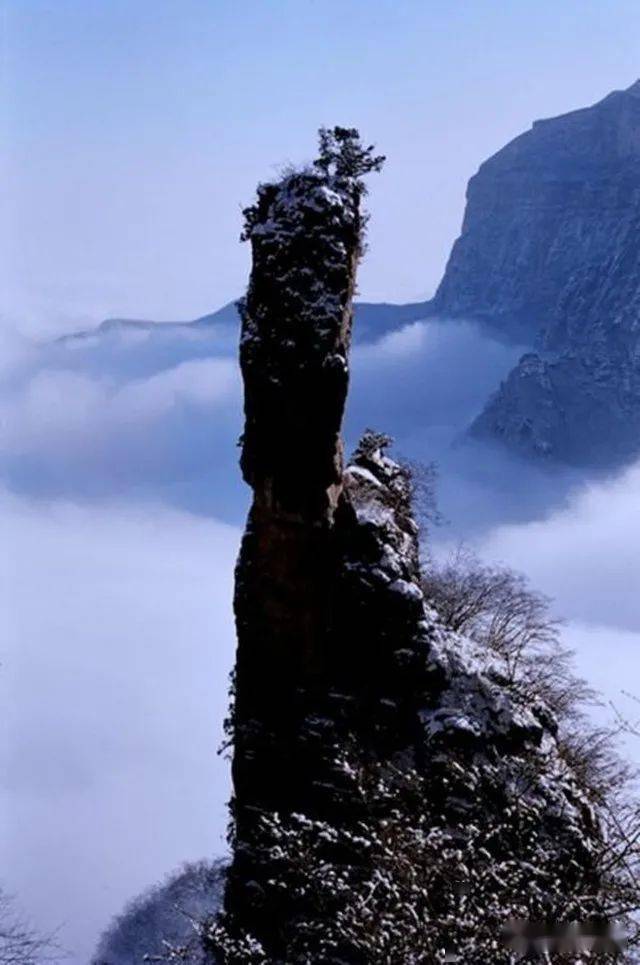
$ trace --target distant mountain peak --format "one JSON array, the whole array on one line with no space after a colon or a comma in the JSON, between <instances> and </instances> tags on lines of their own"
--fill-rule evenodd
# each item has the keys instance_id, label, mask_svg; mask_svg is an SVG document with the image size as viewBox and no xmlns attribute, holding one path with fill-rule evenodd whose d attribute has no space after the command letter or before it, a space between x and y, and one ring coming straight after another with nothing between
<instances>
[{"instance_id":1,"label":"distant mountain peak","mask_svg":"<svg viewBox=\"0 0 640 965\"><path fill-rule=\"evenodd\" d=\"M224 326L239 326L239 319L237 301L231 301L218 310L190 321L156 322L150 320L132 319L115 317L106 319L94 329L64 335L57 339L58 343L74 342L90 337L108 336L120 333L148 331L157 334L196 331L206 332ZM408 324L428 317L432 314L430 301L409 303L369 302L357 302L354 307L356 322L354 332L357 341L365 342L372 341Z\"/></svg>"}]
</instances>

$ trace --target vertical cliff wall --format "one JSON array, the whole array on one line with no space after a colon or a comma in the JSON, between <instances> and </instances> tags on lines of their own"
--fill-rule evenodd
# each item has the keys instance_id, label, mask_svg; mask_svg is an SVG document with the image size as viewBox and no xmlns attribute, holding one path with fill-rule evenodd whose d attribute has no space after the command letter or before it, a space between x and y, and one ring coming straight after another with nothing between
<instances>
[{"instance_id":1,"label":"vertical cliff wall","mask_svg":"<svg viewBox=\"0 0 640 965\"><path fill-rule=\"evenodd\" d=\"M543 332L548 346L561 349L593 339L593 325L623 334L634 329L640 305L638 223L640 216L640 81L626 90L613 92L597 104L557 117L541 120L485 161L468 185L466 209L461 234L453 247L446 271L432 304L435 311L447 317L479 318L501 332L532 344Z\"/></svg>"},{"instance_id":2,"label":"vertical cliff wall","mask_svg":"<svg viewBox=\"0 0 640 965\"><path fill-rule=\"evenodd\" d=\"M238 634L233 735L235 854L227 900L236 917L260 933L273 929L268 903L262 902L260 862L253 844L262 812L311 808L319 764L311 756L307 721L329 678L328 655L336 568L335 516L343 488L343 462L340 430L348 382L348 361L356 267L361 253L363 226L360 202L363 192L362 175L379 166L382 161L360 146L353 131L324 132L324 152L313 167L288 174L279 182L261 186L256 204L246 211L245 237L252 243L253 267L247 296L241 307L242 325L240 356L245 388L245 420L241 464L244 477L253 490L253 501L237 568L235 608Z\"/></svg>"},{"instance_id":3,"label":"vertical cliff wall","mask_svg":"<svg viewBox=\"0 0 640 965\"><path fill-rule=\"evenodd\" d=\"M472 427L472 435L502 442L520 453L579 465L612 466L631 460L640 450L640 198L640 80L626 90L614 91L595 105L538 122L483 163L469 183L462 233L453 247L446 271L430 309L440 316L476 319L497 335L529 346L532 350L503 382Z\"/></svg>"}]
</instances>

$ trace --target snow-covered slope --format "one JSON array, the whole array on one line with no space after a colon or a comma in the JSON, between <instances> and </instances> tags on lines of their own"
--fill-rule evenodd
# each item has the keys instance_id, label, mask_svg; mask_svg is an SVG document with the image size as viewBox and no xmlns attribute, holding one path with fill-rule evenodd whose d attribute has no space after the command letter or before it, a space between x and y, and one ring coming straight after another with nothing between
<instances>
[{"instance_id":1,"label":"snow-covered slope","mask_svg":"<svg viewBox=\"0 0 640 965\"><path fill-rule=\"evenodd\" d=\"M140 965L149 955L149 960L158 960L166 950L166 943L183 948L190 950L189 961L196 965L204 960L195 926L209 915L215 913L220 904L223 880L223 864L203 862L187 865L129 903L112 922L101 937L91 965Z\"/></svg>"}]
</instances>

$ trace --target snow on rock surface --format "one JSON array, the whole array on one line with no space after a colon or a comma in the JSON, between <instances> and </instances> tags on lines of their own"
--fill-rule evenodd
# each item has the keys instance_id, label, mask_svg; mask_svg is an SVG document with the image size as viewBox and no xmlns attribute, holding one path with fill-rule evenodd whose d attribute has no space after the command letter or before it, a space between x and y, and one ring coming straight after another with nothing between
<instances>
[{"instance_id":1,"label":"snow on rock surface","mask_svg":"<svg viewBox=\"0 0 640 965\"><path fill-rule=\"evenodd\" d=\"M640 448L640 90L638 83L626 90L613 92L596 105L536 123L484 163L469 183L463 228L431 308L439 315L478 319L499 335L530 346L537 354L524 356L471 427L472 435L499 440L522 454L579 465L606 466L629 462Z\"/></svg>"},{"instance_id":2,"label":"snow on rock surface","mask_svg":"<svg viewBox=\"0 0 640 965\"><path fill-rule=\"evenodd\" d=\"M351 765L344 763L344 747L355 748L358 757L381 768L415 770L426 787L424 804L445 839L464 841L469 829L492 828L495 864L527 881L530 913L559 914L558 895L583 912L599 886L593 860L601 834L591 808L559 754L554 717L541 702L531 702L474 653L474 645L445 629L423 596L409 472L386 454L390 439L367 431L348 465L343 468L340 428L346 394L352 296L361 241L358 182L336 182L315 170L290 174L277 184L263 186L247 216L247 235L253 247L253 270L243 313L242 359L246 421L241 465L254 496L237 568L235 605L238 639L232 730L234 749L233 858L225 896L224 937L211 932L229 962L304 962L317 959L292 957L288 938L312 914L303 892L281 883L278 868L293 833L284 827L289 820L305 835L317 827L334 847L346 834L351 844L337 862L365 873L372 851L361 832L364 802L353 789ZM339 951L321 961L348 963L369 961L345 932ZM397 810L392 793L383 803L391 820Z\"/></svg>"}]
</instances>

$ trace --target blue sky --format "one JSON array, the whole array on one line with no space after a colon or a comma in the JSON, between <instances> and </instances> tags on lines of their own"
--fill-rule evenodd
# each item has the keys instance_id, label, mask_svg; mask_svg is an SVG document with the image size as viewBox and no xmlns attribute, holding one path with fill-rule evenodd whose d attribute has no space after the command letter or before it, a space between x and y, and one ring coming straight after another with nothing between
<instances>
[{"instance_id":1,"label":"blue sky","mask_svg":"<svg viewBox=\"0 0 640 965\"><path fill-rule=\"evenodd\" d=\"M241 206L250 199L257 181L272 176L280 164L310 157L319 124L355 124L389 156L387 168L372 187L371 248L361 274L362 297L401 301L428 296L436 285L461 220L466 182L482 160L536 119L594 102L611 89L628 86L639 74L640 9L633 0L604 4L600 0L516 2L429 0L243 0L3 0L3 116L5 323L37 330L68 329L112 314L163 319L195 317L238 295L246 280L248 253L238 242Z\"/></svg>"}]
</instances>

